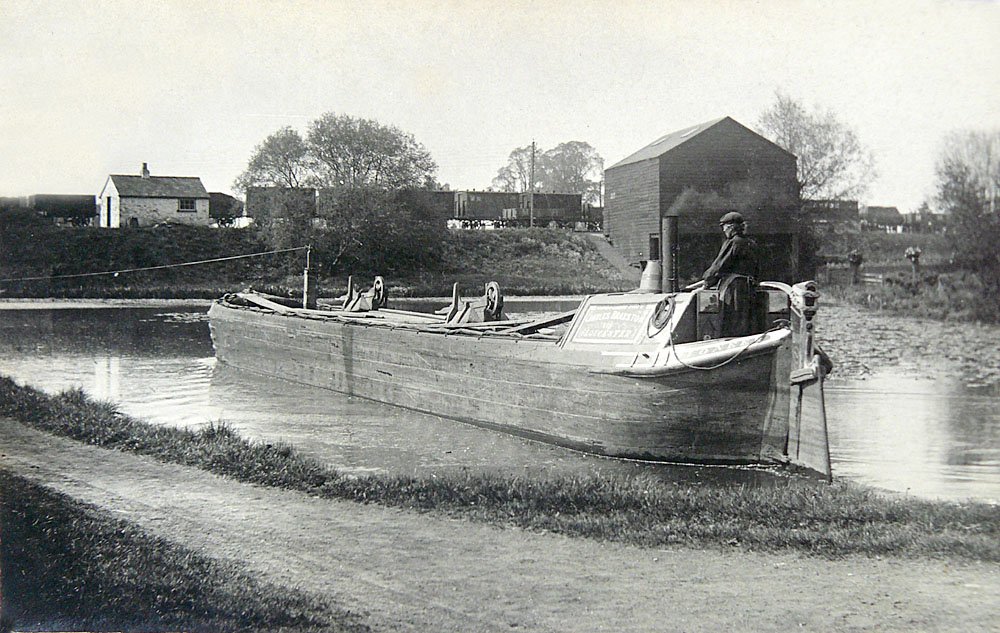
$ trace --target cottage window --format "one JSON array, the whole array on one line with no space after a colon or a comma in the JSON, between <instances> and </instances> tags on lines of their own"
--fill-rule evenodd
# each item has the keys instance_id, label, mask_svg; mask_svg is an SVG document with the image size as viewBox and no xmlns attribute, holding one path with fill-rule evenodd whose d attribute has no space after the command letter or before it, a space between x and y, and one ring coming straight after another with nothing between
<instances>
[{"instance_id":1,"label":"cottage window","mask_svg":"<svg viewBox=\"0 0 1000 633\"><path fill-rule=\"evenodd\" d=\"M192 212L196 211L196 205L194 199L178 199L178 212Z\"/></svg>"}]
</instances>

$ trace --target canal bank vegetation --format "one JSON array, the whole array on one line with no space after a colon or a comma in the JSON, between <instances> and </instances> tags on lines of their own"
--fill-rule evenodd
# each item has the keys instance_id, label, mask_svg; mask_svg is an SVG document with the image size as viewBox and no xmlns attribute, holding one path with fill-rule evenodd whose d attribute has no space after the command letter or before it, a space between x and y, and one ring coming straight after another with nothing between
<instances>
[{"instance_id":1,"label":"canal bank vegetation","mask_svg":"<svg viewBox=\"0 0 1000 633\"><path fill-rule=\"evenodd\" d=\"M918 281L914 282L909 272L887 272L882 283L875 285L837 283L820 288L825 300L839 301L873 310L913 317L925 318L951 322L964 322L979 321L990 323L1000 322L1000 315L992 304L983 300L983 288L979 279L967 271L941 272L927 271L920 275Z\"/></svg>"},{"instance_id":2,"label":"canal bank vegetation","mask_svg":"<svg viewBox=\"0 0 1000 633\"><path fill-rule=\"evenodd\" d=\"M0 209L0 281L0 298L140 298L205 299L252 287L283 296L301 296L305 252L281 253L182 267L169 267L175 264L266 252L276 248L304 246L310 241L300 236L277 241L260 229L215 228L175 225L110 230L91 227L63 227L41 223L36 215L24 210ZM496 280L506 295L571 294L627 289L633 286L601 256L587 236L567 230L542 228L487 231L450 230L442 226L430 237L423 235L421 252L405 248L412 236L400 229L390 234L364 236L363 256L337 258L334 245L314 244L311 272L322 297L335 297L344 293L350 273L361 284L370 284L375 273L385 276L391 296L450 296L452 283L458 282L467 296L481 292L488 281ZM76 276L153 267L167 268L106 275Z\"/></svg>"},{"instance_id":3,"label":"canal bank vegetation","mask_svg":"<svg viewBox=\"0 0 1000 633\"><path fill-rule=\"evenodd\" d=\"M145 533L136 525L0 470L0 524L3 528L0 555L3 573L1 630L103 630L132 631L171 630L217 631L368 631L358 618L318 598L262 583L228 563L219 562Z\"/></svg>"},{"instance_id":4,"label":"canal bank vegetation","mask_svg":"<svg viewBox=\"0 0 1000 633\"><path fill-rule=\"evenodd\" d=\"M849 301L896 311L940 318L1000 322L1000 214L998 210L1000 163L996 158L1000 140L1000 130L959 130L946 135L935 160L936 190L932 203L942 215L938 221L945 229L939 234L847 234L826 236L825 248L843 258L853 249L858 249L865 261L866 272L884 274L885 286L865 290L852 288L843 295ZM929 204L925 203L924 212L929 211Z\"/></svg>"},{"instance_id":5,"label":"canal bank vegetation","mask_svg":"<svg viewBox=\"0 0 1000 633\"><path fill-rule=\"evenodd\" d=\"M825 298L880 311L945 321L971 321L1000 322L1000 303L995 302L974 263L964 262L954 235L939 233L889 233L868 231L837 233L830 231L819 237L821 260L829 263L816 274ZM863 258L860 283L852 284L846 255L856 249ZM919 268L915 274L905 252L911 248L920 251ZM864 283L864 277L880 281Z\"/></svg>"},{"instance_id":6,"label":"canal bank vegetation","mask_svg":"<svg viewBox=\"0 0 1000 633\"><path fill-rule=\"evenodd\" d=\"M41 430L107 448L148 455L160 460L197 467L247 483L278 487L318 496L443 513L472 520L651 547L680 546L769 551L791 550L827 557L852 555L916 557L933 555L1000 563L1000 507L983 504L940 503L885 496L850 484L828 485L800 478L781 479L774 485L751 486L727 483L673 484L640 477L598 475L578 476L524 476L466 471L412 476L371 475L351 478L299 454L290 446L247 441L225 424L213 424L197 431L157 426L123 415L108 403L91 400L78 389L51 396L3 377L0 381L0 414Z\"/></svg>"}]
</instances>

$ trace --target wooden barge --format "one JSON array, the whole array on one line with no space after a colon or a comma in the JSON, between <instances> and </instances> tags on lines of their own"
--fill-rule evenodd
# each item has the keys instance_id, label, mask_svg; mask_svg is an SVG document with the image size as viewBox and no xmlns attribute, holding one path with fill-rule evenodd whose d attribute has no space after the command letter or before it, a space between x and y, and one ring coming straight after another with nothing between
<instances>
[{"instance_id":1,"label":"wooden barge","mask_svg":"<svg viewBox=\"0 0 1000 633\"><path fill-rule=\"evenodd\" d=\"M535 320L504 320L499 289L489 284L485 296L468 302L456 296L440 315L387 309L381 278L364 294L350 287L340 306L323 309L299 308L274 298L250 292L228 295L213 303L208 315L217 359L236 368L325 388L600 455L682 463L737 464L794 463L830 476L822 384L830 365L811 340L816 293L814 284L761 284L758 330L747 336L719 337L720 307L718 291L612 293L587 296L575 311Z\"/></svg>"}]
</instances>

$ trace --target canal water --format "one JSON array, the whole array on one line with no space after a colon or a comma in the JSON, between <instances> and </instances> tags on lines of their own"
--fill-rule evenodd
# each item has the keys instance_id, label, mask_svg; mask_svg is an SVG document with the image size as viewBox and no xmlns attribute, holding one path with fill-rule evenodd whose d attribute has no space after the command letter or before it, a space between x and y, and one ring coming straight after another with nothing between
<instances>
[{"instance_id":1,"label":"canal water","mask_svg":"<svg viewBox=\"0 0 1000 633\"><path fill-rule=\"evenodd\" d=\"M248 437L270 442L286 441L302 452L349 473L386 472L405 474L467 468L529 474L536 472L586 473L597 472L639 473L668 481L700 481L722 479L759 482L774 479L765 469L670 467L595 457L369 401L283 381L259 377L215 364L204 305L161 308L72 308L0 309L0 374L50 392L79 386L95 397L113 401L125 412L160 424L193 427L223 420ZM987 385L972 389L953 379L924 380L885 373L862 380L831 379L827 384L827 403L834 476L924 498L1000 502L1000 385Z\"/></svg>"}]
</instances>

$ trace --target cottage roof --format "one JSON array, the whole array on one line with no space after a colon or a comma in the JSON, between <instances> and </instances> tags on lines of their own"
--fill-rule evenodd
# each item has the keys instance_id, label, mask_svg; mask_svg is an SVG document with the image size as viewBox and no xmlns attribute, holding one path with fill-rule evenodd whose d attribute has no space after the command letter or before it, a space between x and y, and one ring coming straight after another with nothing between
<instances>
[{"instance_id":1,"label":"cottage roof","mask_svg":"<svg viewBox=\"0 0 1000 633\"><path fill-rule=\"evenodd\" d=\"M113 175L109 176L121 197L171 198L209 198L208 194L199 177L188 177L154 176L144 177L136 175Z\"/></svg>"},{"instance_id":2,"label":"cottage roof","mask_svg":"<svg viewBox=\"0 0 1000 633\"><path fill-rule=\"evenodd\" d=\"M860 214L862 218L872 222L887 224L901 224L903 220L902 214L899 212L897 207L891 206L867 206L861 210Z\"/></svg>"},{"instance_id":3,"label":"cottage roof","mask_svg":"<svg viewBox=\"0 0 1000 633\"><path fill-rule=\"evenodd\" d=\"M663 136L646 146L611 166L609 169L658 157L670 151L724 121L729 121L738 126L742 127L752 134L757 134L743 126L730 117L725 116L669 133ZM788 152L779 146L774 146L784 152Z\"/></svg>"}]
</instances>

